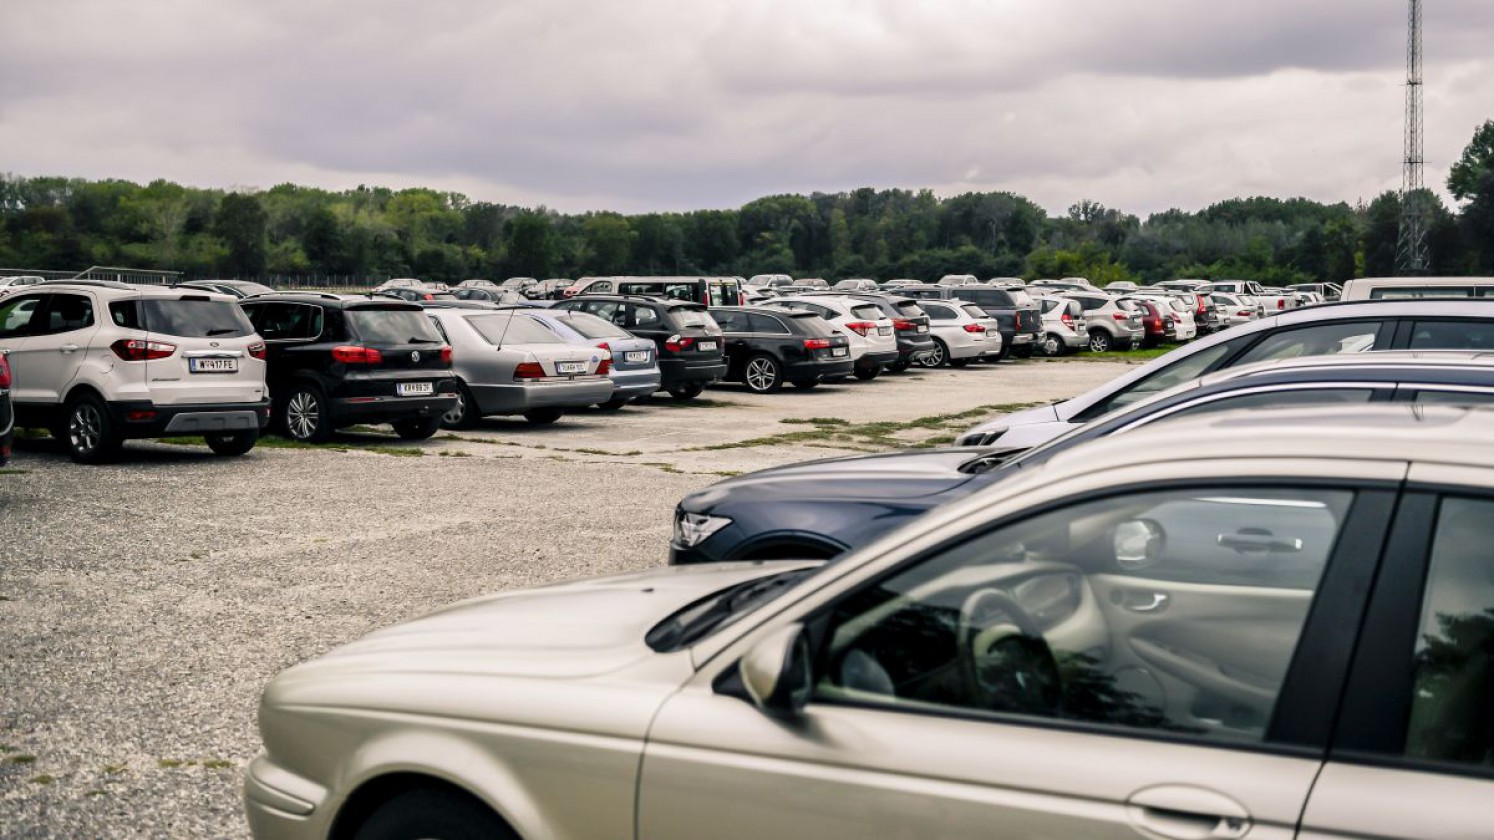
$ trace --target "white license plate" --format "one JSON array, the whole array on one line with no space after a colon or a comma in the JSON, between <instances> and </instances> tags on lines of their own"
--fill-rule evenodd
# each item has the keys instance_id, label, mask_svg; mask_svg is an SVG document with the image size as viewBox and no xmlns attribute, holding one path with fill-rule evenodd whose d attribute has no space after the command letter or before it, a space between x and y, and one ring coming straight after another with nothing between
<instances>
[{"instance_id":1,"label":"white license plate","mask_svg":"<svg viewBox=\"0 0 1494 840\"><path fill-rule=\"evenodd\" d=\"M888 336L893 334L893 328L889 326L879 327L878 334L882 336Z\"/></svg>"},{"instance_id":2,"label":"white license plate","mask_svg":"<svg viewBox=\"0 0 1494 840\"><path fill-rule=\"evenodd\" d=\"M411 382L409 383L398 383L396 387L396 392L398 396L425 396L434 394L434 384L430 382Z\"/></svg>"},{"instance_id":3,"label":"white license plate","mask_svg":"<svg viewBox=\"0 0 1494 840\"><path fill-rule=\"evenodd\" d=\"M712 352L718 349L718 343L714 341L702 341L697 344L699 350L703 352Z\"/></svg>"},{"instance_id":4,"label":"white license plate","mask_svg":"<svg viewBox=\"0 0 1494 840\"><path fill-rule=\"evenodd\" d=\"M188 358L189 371L193 373L235 373L239 371L239 360L235 358Z\"/></svg>"},{"instance_id":5,"label":"white license plate","mask_svg":"<svg viewBox=\"0 0 1494 840\"><path fill-rule=\"evenodd\" d=\"M586 363L582 362L556 362L557 373L561 375L567 375L584 374L586 371Z\"/></svg>"},{"instance_id":6,"label":"white license plate","mask_svg":"<svg viewBox=\"0 0 1494 840\"><path fill-rule=\"evenodd\" d=\"M926 325L919 325L917 331L920 334L925 334L929 332L929 327Z\"/></svg>"},{"instance_id":7,"label":"white license plate","mask_svg":"<svg viewBox=\"0 0 1494 840\"><path fill-rule=\"evenodd\" d=\"M625 363L644 363L648 361L649 356L648 351L629 351L624 354Z\"/></svg>"},{"instance_id":8,"label":"white license plate","mask_svg":"<svg viewBox=\"0 0 1494 840\"><path fill-rule=\"evenodd\" d=\"M848 355L848 348L844 347L834 347L831 353L832 357L840 357Z\"/></svg>"}]
</instances>

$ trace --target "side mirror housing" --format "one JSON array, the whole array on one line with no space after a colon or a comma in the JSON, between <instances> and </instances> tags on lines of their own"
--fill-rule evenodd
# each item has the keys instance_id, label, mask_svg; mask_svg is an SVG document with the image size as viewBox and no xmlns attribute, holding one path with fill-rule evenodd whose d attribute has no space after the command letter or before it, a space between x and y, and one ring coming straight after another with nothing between
<instances>
[{"instance_id":1,"label":"side mirror housing","mask_svg":"<svg viewBox=\"0 0 1494 840\"><path fill-rule=\"evenodd\" d=\"M759 708L771 714L783 716L795 716L802 712L812 691L812 671L809 646L803 625L796 623L780 629L754 645L738 664L739 674L747 693Z\"/></svg>"}]
</instances>

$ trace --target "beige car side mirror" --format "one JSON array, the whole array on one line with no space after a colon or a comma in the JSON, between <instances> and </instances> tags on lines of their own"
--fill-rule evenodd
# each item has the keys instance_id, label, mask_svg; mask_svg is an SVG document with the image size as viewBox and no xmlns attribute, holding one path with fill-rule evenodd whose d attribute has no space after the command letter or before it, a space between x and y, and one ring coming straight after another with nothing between
<instances>
[{"instance_id":1,"label":"beige car side mirror","mask_svg":"<svg viewBox=\"0 0 1494 840\"><path fill-rule=\"evenodd\" d=\"M799 714L807 703L812 689L811 659L808 642L802 625L795 623L776 631L753 646L741 660L738 666L743 685L756 705L770 714L792 716Z\"/></svg>"}]
</instances>

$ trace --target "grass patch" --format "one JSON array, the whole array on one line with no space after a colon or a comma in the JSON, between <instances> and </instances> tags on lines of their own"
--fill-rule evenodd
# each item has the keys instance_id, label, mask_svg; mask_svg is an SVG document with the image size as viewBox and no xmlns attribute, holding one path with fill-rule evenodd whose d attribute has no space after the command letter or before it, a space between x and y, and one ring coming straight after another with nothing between
<instances>
[{"instance_id":1,"label":"grass patch","mask_svg":"<svg viewBox=\"0 0 1494 840\"><path fill-rule=\"evenodd\" d=\"M449 451L443 450L438 452L439 457L451 457L456 458L471 457L470 453L459 451Z\"/></svg>"},{"instance_id":2,"label":"grass patch","mask_svg":"<svg viewBox=\"0 0 1494 840\"><path fill-rule=\"evenodd\" d=\"M203 436L186 436L180 437L159 438L153 440L156 443L175 446L205 446L208 444Z\"/></svg>"},{"instance_id":3,"label":"grass patch","mask_svg":"<svg viewBox=\"0 0 1494 840\"><path fill-rule=\"evenodd\" d=\"M11 755L5 760L9 763L21 765L28 765L32 764L37 760L34 755L27 754Z\"/></svg>"},{"instance_id":4,"label":"grass patch","mask_svg":"<svg viewBox=\"0 0 1494 840\"><path fill-rule=\"evenodd\" d=\"M351 450L347 446L333 443L313 443L275 436L260 437L256 446L263 448L288 449L305 449L331 451L346 452Z\"/></svg>"},{"instance_id":5,"label":"grass patch","mask_svg":"<svg viewBox=\"0 0 1494 840\"><path fill-rule=\"evenodd\" d=\"M50 785L57 781L57 778L48 774L40 774L33 777L29 780L32 783L42 785Z\"/></svg>"},{"instance_id":6,"label":"grass patch","mask_svg":"<svg viewBox=\"0 0 1494 840\"><path fill-rule=\"evenodd\" d=\"M25 469L5 468L0 470L0 475L23 475L28 473L29 471Z\"/></svg>"},{"instance_id":7,"label":"grass patch","mask_svg":"<svg viewBox=\"0 0 1494 840\"><path fill-rule=\"evenodd\" d=\"M1109 351L1101 353L1087 352L1079 356L1079 360L1091 359L1096 360L1131 361L1145 361L1157 358L1176 349L1181 345L1161 345L1161 346L1145 349L1137 349L1122 351Z\"/></svg>"},{"instance_id":8,"label":"grass patch","mask_svg":"<svg viewBox=\"0 0 1494 840\"><path fill-rule=\"evenodd\" d=\"M10 745L0 744L0 754L7 754L17 752L18 748ZM0 600L10 600L7 598L0 597Z\"/></svg>"},{"instance_id":9,"label":"grass patch","mask_svg":"<svg viewBox=\"0 0 1494 840\"><path fill-rule=\"evenodd\" d=\"M879 421L855 424L836 418L787 419L780 422L801 425L815 421L814 429L785 432L779 434L688 449L682 451L712 451L792 444L874 451L902 446L924 447L937 446L955 440L948 432L962 428L968 420L1032 407L1031 403L985 405L955 413L925 416L906 421ZM935 433L918 441L894 437L905 432Z\"/></svg>"},{"instance_id":10,"label":"grass patch","mask_svg":"<svg viewBox=\"0 0 1494 840\"><path fill-rule=\"evenodd\" d=\"M103 772L107 775L116 775L123 772L127 769L127 765L123 762L118 764L111 764L107 765L103 768Z\"/></svg>"},{"instance_id":11,"label":"grass patch","mask_svg":"<svg viewBox=\"0 0 1494 840\"><path fill-rule=\"evenodd\" d=\"M47 430L42 429L28 428L16 428L14 431L15 438L19 440L34 440L52 437Z\"/></svg>"},{"instance_id":12,"label":"grass patch","mask_svg":"<svg viewBox=\"0 0 1494 840\"><path fill-rule=\"evenodd\" d=\"M911 448L924 449L931 448L953 444L958 438L953 435L943 435L923 440L916 444Z\"/></svg>"},{"instance_id":13,"label":"grass patch","mask_svg":"<svg viewBox=\"0 0 1494 840\"><path fill-rule=\"evenodd\" d=\"M827 417L813 417L809 418L789 418L781 419L780 422L784 424L790 424L824 426L846 426L850 425L850 421L841 418Z\"/></svg>"},{"instance_id":14,"label":"grass patch","mask_svg":"<svg viewBox=\"0 0 1494 840\"><path fill-rule=\"evenodd\" d=\"M690 409L728 407L741 405L733 402L718 400L697 398L689 400L677 400L671 399L651 399L646 402L649 407Z\"/></svg>"},{"instance_id":15,"label":"grass patch","mask_svg":"<svg viewBox=\"0 0 1494 840\"><path fill-rule=\"evenodd\" d=\"M207 769L225 769L234 767L235 763L228 760L223 760L216 759L212 760L206 760L202 762L202 766Z\"/></svg>"},{"instance_id":16,"label":"grass patch","mask_svg":"<svg viewBox=\"0 0 1494 840\"><path fill-rule=\"evenodd\" d=\"M669 474L686 474L685 471L678 469L672 464L664 462L644 462L641 466L649 466L658 468L662 471Z\"/></svg>"},{"instance_id":17,"label":"grass patch","mask_svg":"<svg viewBox=\"0 0 1494 840\"><path fill-rule=\"evenodd\" d=\"M725 477L734 477L742 475L743 471L727 470L722 470L718 471L713 471L707 474Z\"/></svg>"},{"instance_id":18,"label":"grass patch","mask_svg":"<svg viewBox=\"0 0 1494 840\"><path fill-rule=\"evenodd\" d=\"M396 457L421 457L426 454L422 449L407 447L398 447L378 445L362 448L365 451Z\"/></svg>"},{"instance_id":19,"label":"grass patch","mask_svg":"<svg viewBox=\"0 0 1494 840\"><path fill-rule=\"evenodd\" d=\"M590 448L576 448L568 451L585 454L605 456L622 457L629 457L638 456L644 454L643 451L635 450L619 452Z\"/></svg>"},{"instance_id":20,"label":"grass patch","mask_svg":"<svg viewBox=\"0 0 1494 840\"><path fill-rule=\"evenodd\" d=\"M94 790L90 790L85 793L85 797L95 797L107 795L106 791L95 789Z\"/></svg>"},{"instance_id":21,"label":"grass patch","mask_svg":"<svg viewBox=\"0 0 1494 840\"><path fill-rule=\"evenodd\" d=\"M181 767L183 763L181 760L173 759L160 759L157 763L159 768L170 769Z\"/></svg>"}]
</instances>

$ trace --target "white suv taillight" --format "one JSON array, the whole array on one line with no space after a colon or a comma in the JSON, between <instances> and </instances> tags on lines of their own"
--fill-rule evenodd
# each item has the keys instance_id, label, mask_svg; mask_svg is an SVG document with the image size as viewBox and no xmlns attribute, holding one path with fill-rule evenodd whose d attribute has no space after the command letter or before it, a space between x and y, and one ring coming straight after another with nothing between
<instances>
[{"instance_id":1,"label":"white suv taillight","mask_svg":"<svg viewBox=\"0 0 1494 840\"><path fill-rule=\"evenodd\" d=\"M249 355L253 358L264 361L267 357L266 343L262 342L251 343L246 349Z\"/></svg>"},{"instance_id":2,"label":"white suv taillight","mask_svg":"<svg viewBox=\"0 0 1494 840\"><path fill-rule=\"evenodd\" d=\"M177 349L175 345L163 342L151 341L139 339L121 339L110 345L110 349L120 358L126 361L142 361L160 359L170 357Z\"/></svg>"},{"instance_id":3,"label":"white suv taillight","mask_svg":"<svg viewBox=\"0 0 1494 840\"><path fill-rule=\"evenodd\" d=\"M12 382L12 371L6 354L0 352L0 389L6 389L11 387Z\"/></svg>"}]
</instances>

